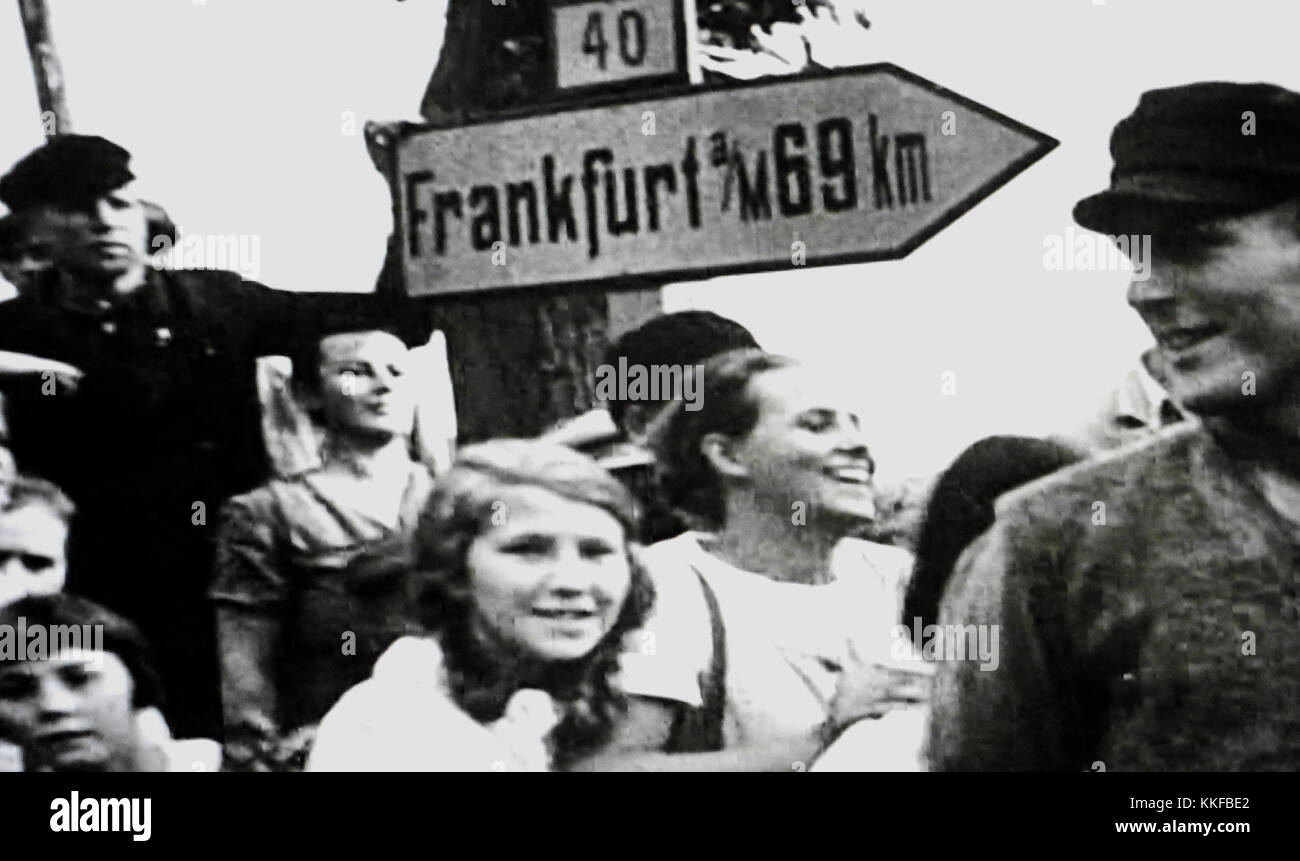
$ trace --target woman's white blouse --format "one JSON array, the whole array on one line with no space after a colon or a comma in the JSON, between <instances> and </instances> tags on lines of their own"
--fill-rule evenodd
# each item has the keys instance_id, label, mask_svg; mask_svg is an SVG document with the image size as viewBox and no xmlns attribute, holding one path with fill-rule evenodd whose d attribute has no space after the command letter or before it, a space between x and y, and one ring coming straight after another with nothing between
<instances>
[{"instance_id":1,"label":"woman's white blouse","mask_svg":"<svg viewBox=\"0 0 1300 861\"><path fill-rule=\"evenodd\" d=\"M645 562L659 592L655 612L643 630L630 639L623 660L623 684L628 693L700 704L699 675L707 669L712 651L707 605L693 568L707 580L716 595L726 631L727 660L725 740L729 747L805 735L823 723L851 648L865 660L899 660L898 624L903 590L912 568L912 557L906 550L848 538L837 547L830 567L835 579L824 585L785 583L732 567L703 550L698 535L686 534L646 549Z\"/></svg>"}]
</instances>

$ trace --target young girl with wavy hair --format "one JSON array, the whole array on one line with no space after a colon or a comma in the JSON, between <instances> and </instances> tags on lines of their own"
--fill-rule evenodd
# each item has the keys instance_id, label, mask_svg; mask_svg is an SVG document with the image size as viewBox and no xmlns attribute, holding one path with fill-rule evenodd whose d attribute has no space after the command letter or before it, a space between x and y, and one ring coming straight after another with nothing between
<instances>
[{"instance_id":1,"label":"young girl with wavy hair","mask_svg":"<svg viewBox=\"0 0 1300 861\"><path fill-rule=\"evenodd\" d=\"M422 605L431 636L398 640L377 663L371 679L350 690L323 720L308 770L558 770L605 744L627 703L616 679L626 639L643 624L654 599L652 586L635 555L636 513L627 491L591 459L563 447L535 441L500 440L467 447L437 484L417 528L417 570L424 581Z\"/></svg>"}]
</instances>

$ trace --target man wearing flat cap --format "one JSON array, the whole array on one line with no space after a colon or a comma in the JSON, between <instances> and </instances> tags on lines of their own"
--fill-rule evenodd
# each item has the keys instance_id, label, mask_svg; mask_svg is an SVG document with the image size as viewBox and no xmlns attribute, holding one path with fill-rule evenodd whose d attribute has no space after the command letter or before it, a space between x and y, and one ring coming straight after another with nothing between
<instances>
[{"instance_id":1,"label":"man wearing flat cap","mask_svg":"<svg viewBox=\"0 0 1300 861\"><path fill-rule=\"evenodd\" d=\"M931 767L942 770L1300 770L1300 422L1300 94L1265 84L1200 83L1148 92L1111 137L1115 165L1110 188L1078 203L1073 214L1081 225L1106 234L1151 234L1151 277L1132 281L1127 299L1154 333L1171 396L1204 419L1107 457L1069 469L998 500L996 523L963 557L944 598L941 625L998 625L1001 663L991 673L966 660L939 663L930 740Z\"/></svg>"},{"instance_id":2,"label":"man wearing flat cap","mask_svg":"<svg viewBox=\"0 0 1300 861\"><path fill-rule=\"evenodd\" d=\"M50 226L52 268L21 296L0 305L0 349L67 363L84 374L72 394L59 385L51 398L47 378L34 374L19 386L11 379L4 389L18 401L12 415L13 446L21 468L54 481L76 501L80 514L74 527L69 589L111 607L139 624L158 651L170 708L168 717L177 736L218 735L220 716L213 622L204 597L212 568L214 515L225 499L261 484L267 472L254 370L258 356L291 353L300 340L339 320L390 319L402 312L395 300L373 294L305 294L273 290L230 272L211 270L165 271L151 266L147 208L128 191L133 176L127 151L101 137L60 134L18 162L0 181L0 199L18 216L39 218ZM429 332L408 309L400 317L414 343Z\"/></svg>"}]
</instances>

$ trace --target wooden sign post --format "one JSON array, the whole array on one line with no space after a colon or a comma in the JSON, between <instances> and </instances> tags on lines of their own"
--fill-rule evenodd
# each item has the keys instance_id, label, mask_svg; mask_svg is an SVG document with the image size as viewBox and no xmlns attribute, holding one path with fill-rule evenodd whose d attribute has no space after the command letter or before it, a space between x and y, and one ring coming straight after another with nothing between
<instances>
[{"instance_id":1,"label":"wooden sign post","mask_svg":"<svg viewBox=\"0 0 1300 861\"><path fill-rule=\"evenodd\" d=\"M432 125L453 125L492 115L501 109L536 104L556 105L608 91L627 92L683 81L687 78L686 41L690 27L683 17L683 0L450 0L442 53L421 109ZM386 281L411 295L437 294L432 303L436 325L446 333L461 443L497 436L531 436L594 405L593 378L608 340L661 312L660 280L630 277L593 287L554 282L539 290L484 292L442 293L435 284L411 281L404 265L394 260L399 248L391 247ZM397 166L404 139L403 126L388 126L396 131L378 144L387 151L385 169L394 197L395 247L403 234L400 199L404 185ZM518 53L520 65L502 68L502 45ZM528 65L540 52L541 66Z\"/></svg>"},{"instance_id":2,"label":"wooden sign post","mask_svg":"<svg viewBox=\"0 0 1300 861\"><path fill-rule=\"evenodd\" d=\"M43 126L48 118L54 119L54 131L63 133L72 132L71 118L66 103L61 65L50 33L49 16L45 0L19 0L18 4L22 20L36 84Z\"/></svg>"}]
</instances>

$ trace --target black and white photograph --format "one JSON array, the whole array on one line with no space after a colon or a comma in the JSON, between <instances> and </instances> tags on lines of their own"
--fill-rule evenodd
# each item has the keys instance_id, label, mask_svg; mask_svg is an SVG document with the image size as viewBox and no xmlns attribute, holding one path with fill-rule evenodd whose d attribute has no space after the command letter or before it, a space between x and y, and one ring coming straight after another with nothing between
<instances>
[{"instance_id":1,"label":"black and white photograph","mask_svg":"<svg viewBox=\"0 0 1300 861\"><path fill-rule=\"evenodd\" d=\"M201 808L297 796L302 817L334 778L216 778L109 779L103 773L850 772L887 793L946 798L943 773L1070 773L1069 799L1105 792L1058 822L1122 843L1130 831L1240 840L1269 796L1231 773L1300 771L1300 7L1268 0L187 0L0 0L0 772L49 774L36 794L32 833L113 832L149 843L173 792ZM1012 816L1048 785L979 777ZM1198 782L1124 783L1123 772L1199 774ZM910 828L945 816L932 802Z\"/></svg>"}]
</instances>

